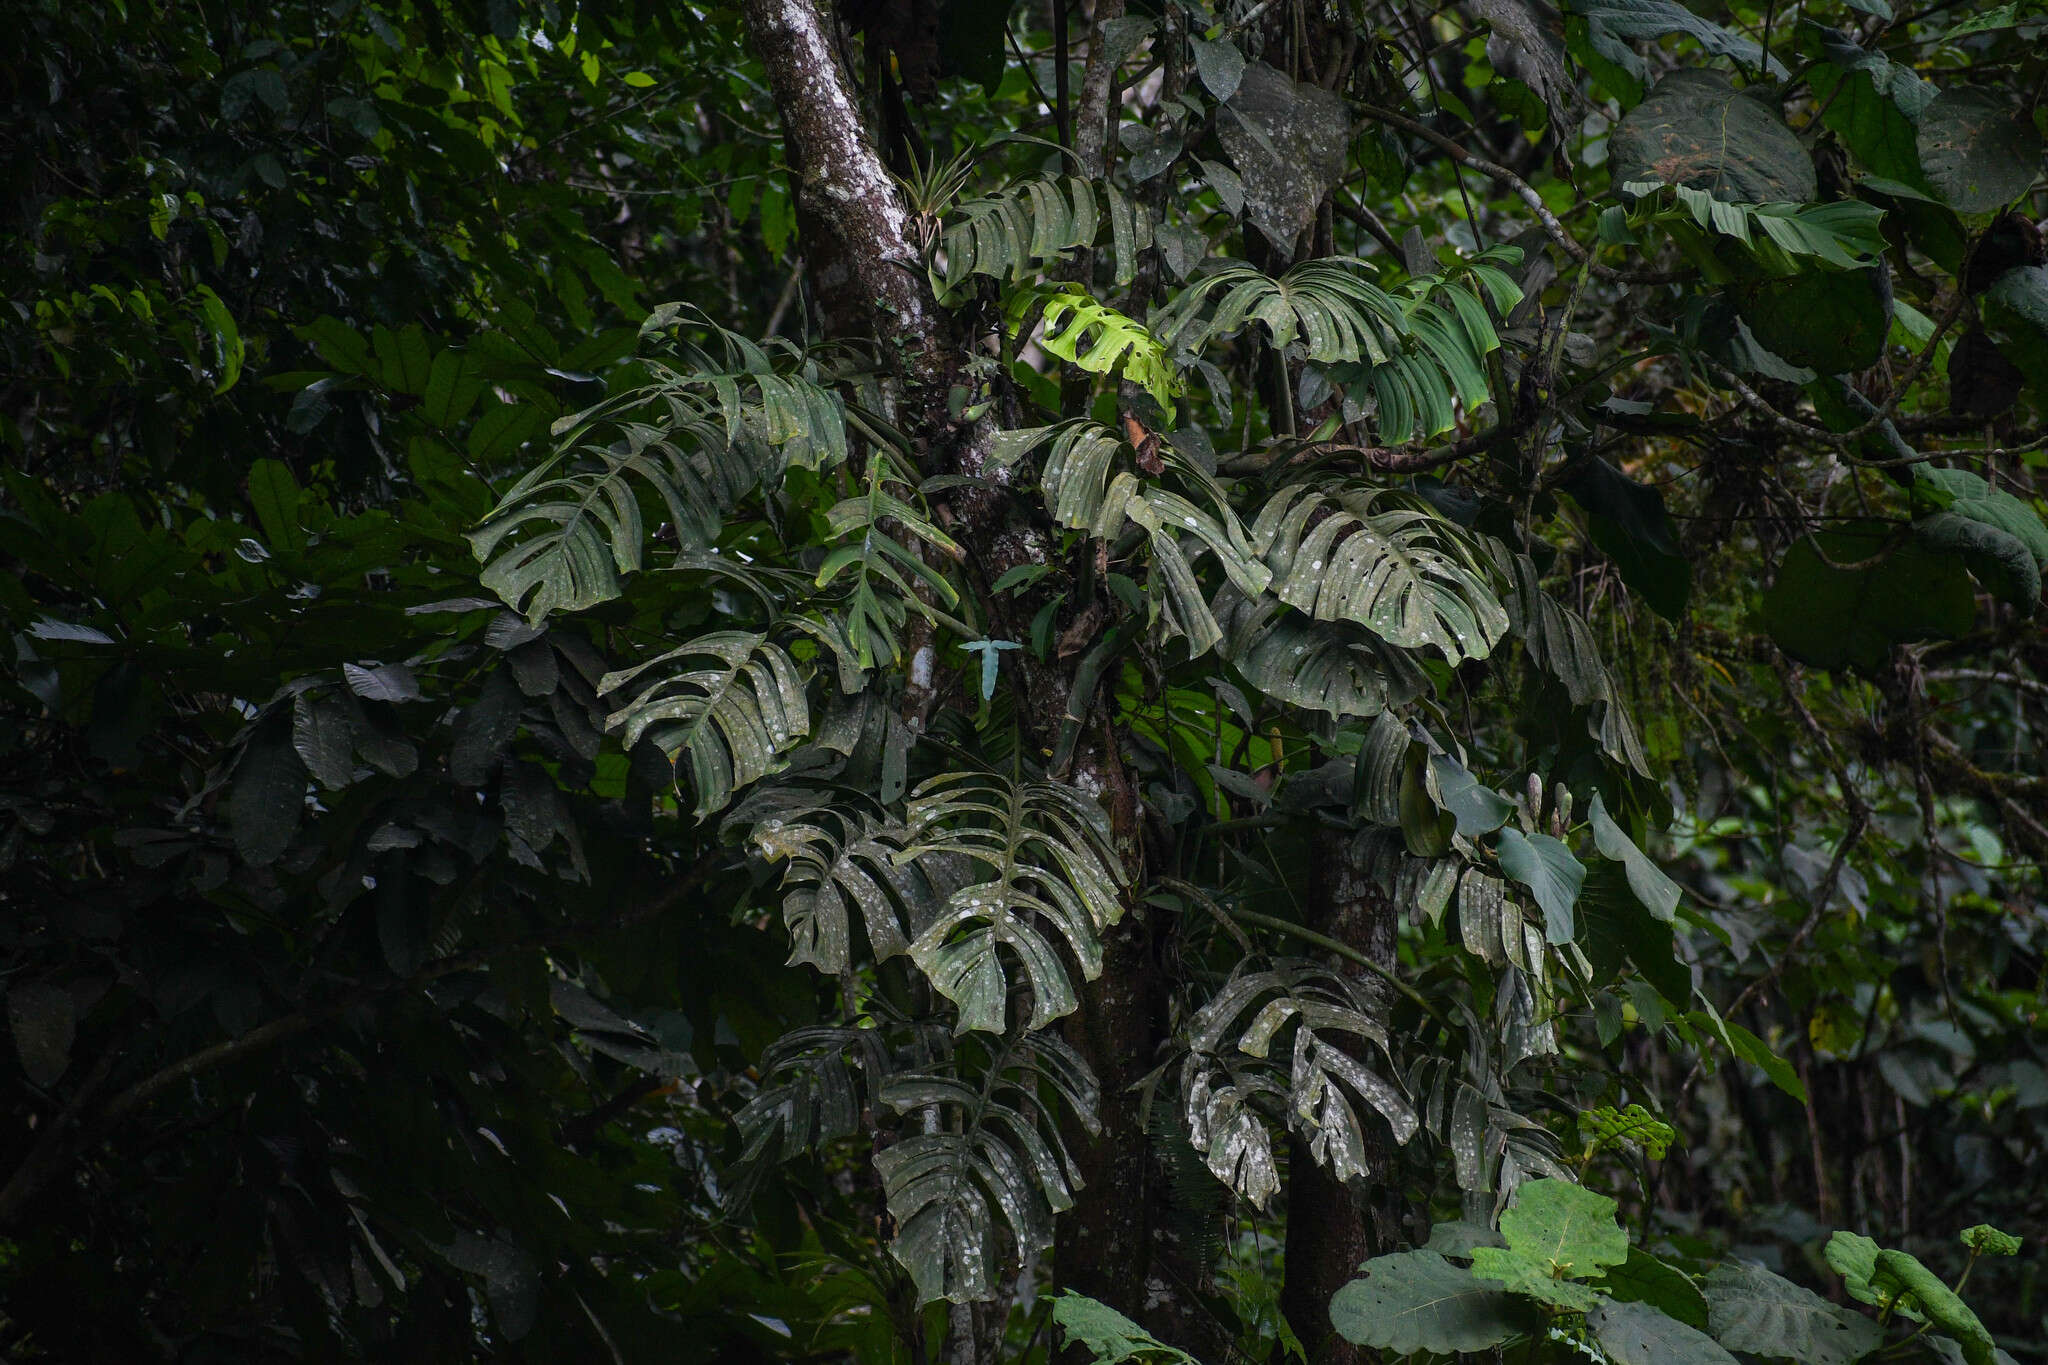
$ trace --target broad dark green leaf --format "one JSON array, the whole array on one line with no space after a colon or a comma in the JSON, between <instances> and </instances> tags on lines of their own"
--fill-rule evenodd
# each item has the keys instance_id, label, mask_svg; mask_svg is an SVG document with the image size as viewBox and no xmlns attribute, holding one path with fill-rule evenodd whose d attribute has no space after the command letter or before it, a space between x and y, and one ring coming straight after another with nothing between
<instances>
[{"instance_id":1,"label":"broad dark green leaf","mask_svg":"<svg viewBox=\"0 0 2048 1365\"><path fill-rule=\"evenodd\" d=\"M2029 120L2018 115L2005 94L1976 86L1945 89L1920 113L1916 149L1929 178L1950 205L1965 213L1993 212L2020 197L2042 174L2042 141Z\"/></svg>"},{"instance_id":2,"label":"broad dark green leaf","mask_svg":"<svg viewBox=\"0 0 2048 1365\"><path fill-rule=\"evenodd\" d=\"M1530 1307L1502 1289L1475 1278L1434 1251L1414 1251L1373 1258L1361 1267L1362 1277L1340 1288L1329 1306L1330 1321L1340 1336L1356 1344L1403 1355L1423 1350L1442 1354L1486 1351L1534 1328L1539 1319Z\"/></svg>"},{"instance_id":3,"label":"broad dark green leaf","mask_svg":"<svg viewBox=\"0 0 2048 1365\"><path fill-rule=\"evenodd\" d=\"M1587 1315L1587 1325L1614 1365L1735 1365L1735 1358L1705 1333L1666 1314L1650 1302L1603 1302Z\"/></svg>"},{"instance_id":4,"label":"broad dark green leaf","mask_svg":"<svg viewBox=\"0 0 2048 1365\"><path fill-rule=\"evenodd\" d=\"M1822 532L1796 543L1781 562L1775 581L1762 598L1761 618L1777 645L1795 659L1824 668L1877 669L1898 643L1955 637L1969 631L1975 618L1974 591L1962 562L1876 528Z\"/></svg>"},{"instance_id":5,"label":"broad dark green leaf","mask_svg":"<svg viewBox=\"0 0 2048 1365\"><path fill-rule=\"evenodd\" d=\"M1573 911L1586 876L1585 866L1556 838L1543 834L1526 835L1511 825L1500 832L1497 849L1502 871L1528 888L1544 913L1547 939L1554 944L1568 943L1577 935Z\"/></svg>"},{"instance_id":6,"label":"broad dark green leaf","mask_svg":"<svg viewBox=\"0 0 2048 1365\"><path fill-rule=\"evenodd\" d=\"M1817 184L1814 168L1799 140L1767 104L1738 90L1716 71L1683 68L1664 77L1642 103L1625 115L1610 137L1611 176L1616 185L1647 181L1686 186L1738 203L1807 202L1815 197Z\"/></svg>"},{"instance_id":7,"label":"broad dark green leaf","mask_svg":"<svg viewBox=\"0 0 2048 1365\"><path fill-rule=\"evenodd\" d=\"M1709 1331L1722 1345L1736 1351L1807 1365L1851 1365L1881 1344L1884 1335L1873 1321L1827 1300L1760 1267L1738 1262L1727 1262L1710 1272L1704 1285L1709 1312Z\"/></svg>"},{"instance_id":8,"label":"broad dark green leaf","mask_svg":"<svg viewBox=\"0 0 2048 1365\"><path fill-rule=\"evenodd\" d=\"M1785 360L1829 376L1868 368L1881 358L1892 325L1892 300L1877 269L1844 272L1808 271L1795 276L1736 285L1731 291L1740 314L1757 341Z\"/></svg>"}]
</instances>

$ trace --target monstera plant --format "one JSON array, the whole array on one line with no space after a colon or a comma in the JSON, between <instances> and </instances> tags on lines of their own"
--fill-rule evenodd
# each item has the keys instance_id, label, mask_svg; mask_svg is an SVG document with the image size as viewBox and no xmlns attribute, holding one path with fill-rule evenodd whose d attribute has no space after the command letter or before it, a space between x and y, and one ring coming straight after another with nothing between
<instances>
[{"instance_id":1,"label":"monstera plant","mask_svg":"<svg viewBox=\"0 0 2048 1365\"><path fill-rule=\"evenodd\" d=\"M2048 391L2043 8L1844 0L1463 0L1445 7L1353 0L741 0L729 6L585 6L561 0L278 3L249 31L193 6L177 41L105 43L199 73L120 105L137 125L20 202L9 400L6 611L18 670L0 857L48 907L104 880L107 907L35 920L0 971L22 1082L0 1262L31 1306L51 1287L160 1276L132 1334L97 1355L223 1353L222 1333L318 1358L1007 1360L1767 1360L1996 1359L2040 1330L2006 1225L2038 1245L2048 1071L2041 1037L2044 469ZM54 92L3 146L10 169L90 132L67 107L98 45L73 38L9 89ZM200 1294L184 1238L218 1206L244 1249ZM230 1127L244 1140L221 1176L203 1149Z\"/></svg>"}]
</instances>

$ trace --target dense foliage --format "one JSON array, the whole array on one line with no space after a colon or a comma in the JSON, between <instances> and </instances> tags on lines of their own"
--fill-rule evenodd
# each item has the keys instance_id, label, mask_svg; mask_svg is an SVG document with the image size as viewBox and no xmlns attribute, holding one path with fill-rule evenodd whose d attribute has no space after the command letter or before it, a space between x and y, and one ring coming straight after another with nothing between
<instances>
[{"instance_id":1,"label":"dense foliage","mask_svg":"<svg viewBox=\"0 0 2048 1365\"><path fill-rule=\"evenodd\" d=\"M10 1046L0 1050L0 1355L27 1360L1310 1360L1482 1358L1659 1362L2048 1359L2048 890L2048 642L2040 632L2048 430L2048 9L1889 0L1467 0L1442 8L1336 0L754 0L713 8L556 0L273 0L239 7L26 2L4 73L0 547L0 966Z\"/></svg>"}]
</instances>

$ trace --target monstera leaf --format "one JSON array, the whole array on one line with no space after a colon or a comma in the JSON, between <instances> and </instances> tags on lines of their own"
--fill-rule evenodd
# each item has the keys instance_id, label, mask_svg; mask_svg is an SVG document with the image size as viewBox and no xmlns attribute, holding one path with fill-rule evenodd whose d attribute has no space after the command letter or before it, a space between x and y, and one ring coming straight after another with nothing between
<instances>
[{"instance_id":1,"label":"monstera leaf","mask_svg":"<svg viewBox=\"0 0 2048 1365\"><path fill-rule=\"evenodd\" d=\"M912 1131L876 1153L874 1160L897 1231L891 1251L912 1275L921 1301L987 1299L994 1295L1001 1258L995 1245L999 1227L1010 1229L1019 1262L1026 1264L1052 1243L1052 1216L1071 1207L1083 1180L1059 1137L1057 1110L1044 1100L1054 1097L1090 1134L1097 1131L1098 1084L1077 1053L1052 1034L1027 1034L996 1045L978 1067L964 1070L957 1055L945 1069L898 1072L879 1087L879 1104L897 1114L935 1116L937 1131Z\"/></svg>"},{"instance_id":2,"label":"monstera leaf","mask_svg":"<svg viewBox=\"0 0 2048 1365\"><path fill-rule=\"evenodd\" d=\"M1102 970L1101 932L1124 913L1120 898L1126 878L1101 807L1073 786L1043 781L1015 782L992 774L967 771L943 774L920 785L907 809L902 862L939 857L961 866L961 881L932 922L910 943L910 957L938 991L959 1008L959 1030L1003 1031L1008 1012L1009 962L1020 966L1033 991L1029 1028L1038 1029L1078 1006L1072 976L1054 941L1064 942L1085 979L1093 980Z\"/></svg>"},{"instance_id":3,"label":"monstera leaf","mask_svg":"<svg viewBox=\"0 0 2048 1365\"><path fill-rule=\"evenodd\" d=\"M742 1155L727 1172L724 1202L729 1211L745 1208L770 1168L833 1139L860 1132L866 1092L890 1073L895 1061L883 1031L837 1026L814 1026L796 1029L769 1046L758 1063L762 1087L733 1119L743 1144Z\"/></svg>"},{"instance_id":4,"label":"monstera leaf","mask_svg":"<svg viewBox=\"0 0 2048 1365\"><path fill-rule=\"evenodd\" d=\"M1367 1154L1373 1139L1364 1126L1361 1109L1375 1111L1398 1143L1410 1141L1420 1125L1415 1112L1396 1087L1366 1067L1336 1041L1346 1038L1387 1050L1387 1036L1359 982L1308 962L1280 961L1270 970L1239 973L1211 998L1188 1025L1188 1055L1182 1067L1183 1105L1191 1140L1218 1179L1261 1206L1276 1188L1271 1140L1262 1119L1282 1121L1306 1142L1313 1157L1341 1181L1358 1180L1374 1174Z\"/></svg>"},{"instance_id":5,"label":"monstera leaf","mask_svg":"<svg viewBox=\"0 0 2048 1365\"><path fill-rule=\"evenodd\" d=\"M1323 620L1349 620L1367 628L1391 645L1406 649L1436 648L1450 664L1487 656L1508 626L1508 615L1495 590L1491 568L1480 549L1458 526L1426 510L1396 505L1376 511L1381 495L1363 486L1300 483L1282 488L1263 506L1249 536L1253 548L1271 568L1281 601Z\"/></svg>"},{"instance_id":6,"label":"monstera leaf","mask_svg":"<svg viewBox=\"0 0 2048 1365\"><path fill-rule=\"evenodd\" d=\"M732 819L746 821L748 843L766 862L787 864L782 882L784 923L792 941L791 965L808 963L829 974L841 974L854 965L851 925L857 920L863 925L874 962L909 951L911 941L935 920L957 882L942 858L903 859L909 830L901 824L856 807L830 805L831 793L814 788L797 788L773 803L743 803Z\"/></svg>"},{"instance_id":7,"label":"monstera leaf","mask_svg":"<svg viewBox=\"0 0 2048 1365\"><path fill-rule=\"evenodd\" d=\"M788 653L761 634L725 631L705 635L638 665L605 675L598 686L602 695L640 689L607 720L629 750L646 737L674 762L688 756L700 817L723 808L736 790L774 771L780 756L809 733L809 713L803 681Z\"/></svg>"},{"instance_id":8,"label":"monstera leaf","mask_svg":"<svg viewBox=\"0 0 2048 1365\"><path fill-rule=\"evenodd\" d=\"M1362 1277L1347 1284L1334 1295L1329 1310L1332 1327L1349 1342L1400 1355L1427 1352L1444 1355L1486 1351L1539 1328L1540 1317L1527 1302L1479 1279L1435 1251L1421 1250L1372 1258L1361 1267Z\"/></svg>"},{"instance_id":9,"label":"monstera leaf","mask_svg":"<svg viewBox=\"0 0 2048 1365\"><path fill-rule=\"evenodd\" d=\"M1210 606L1222 632L1220 651L1260 693L1279 702L1339 718L1371 718L1428 692L1429 682L1411 652L1393 647L1366 629L1345 621L1319 621L1269 597L1250 597L1225 584Z\"/></svg>"},{"instance_id":10,"label":"monstera leaf","mask_svg":"<svg viewBox=\"0 0 2048 1365\"><path fill-rule=\"evenodd\" d=\"M1665 76L1641 103L1627 113L1611 134L1609 152L1612 180L1619 185L1649 181L1688 187L1736 203L1807 202L1816 197L1817 177L1805 149L1771 106L1736 89L1717 71L1684 67Z\"/></svg>"},{"instance_id":11,"label":"monstera leaf","mask_svg":"<svg viewBox=\"0 0 2048 1365\"><path fill-rule=\"evenodd\" d=\"M821 468L844 461L847 446L845 406L808 364L796 373L779 373L763 347L696 317L724 349L721 357L681 347L681 364L650 359L651 382L556 423L557 452L519 479L469 538L482 568L481 582L535 623L552 612L584 609L620 595L620 576L640 569L649 530L641 509L642 490L654 496L685 553L709 549L727 514L791 463ZM643 336L696 315L676 304L649 317Z\"/></svg>"}]
</instances>

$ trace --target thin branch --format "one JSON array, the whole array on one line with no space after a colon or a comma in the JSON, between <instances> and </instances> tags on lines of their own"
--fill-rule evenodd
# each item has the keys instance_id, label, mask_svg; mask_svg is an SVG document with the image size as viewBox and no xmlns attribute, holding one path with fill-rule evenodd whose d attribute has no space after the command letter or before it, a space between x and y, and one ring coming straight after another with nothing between
<instances>
[{"instance_id":1,"label":"thin branch","mask_svg":"<svg viewBox=\"0 0 2048 1365\"><path fill-rule=\"evenodd\" d=\"M1566 253L1598 277L1615 282L1659 284L1689 281L1697 277L1697 271L1629 271L1613 269L1594 260L1591 253L1568 231L1534 188L1511 170L1469 152L1453 140L1425 124L1379 106L1360 103L1359 109L1369 116L1409 132L1432 143L1459 164L1483 174L1512 190L1533 213L1546 234Z\"/></svg>"}]
</instances>

